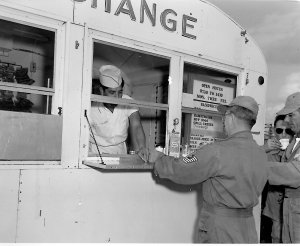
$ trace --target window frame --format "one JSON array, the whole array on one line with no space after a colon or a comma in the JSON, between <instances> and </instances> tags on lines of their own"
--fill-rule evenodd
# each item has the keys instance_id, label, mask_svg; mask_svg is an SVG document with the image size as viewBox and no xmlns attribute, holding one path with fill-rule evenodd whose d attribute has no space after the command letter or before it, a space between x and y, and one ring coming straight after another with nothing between
<instances>
[{"instance_id":1,"label":"window frame","mask_svg":"<svg viewBox=\"0 0 300 246\"><path fill-rule=\"evenodd\" d=\"M87 140L83 133L87 131L88 126L84 117L84 113L89 107L91 99L90 92L92 76L91 72L93 61L93 44L94 40L101 42L135 50L163 57L170 60L169 71L170 78L168 94L168 105L173 105L165 110L166 105L154 105L140 101L127 102L120 98L120 104L134 104L141 107L156 107L167 111L166 134L166 154L169 150L169 136L172 129L174 119L179 119L178 129L181 129L181 113L186 110L182 108L182 92L184 68L184 64L187 63L197 66L205 67L227 73L235 74L237 77L236 93L243 94L246 86L245 82L249 72L247 65L236 66L236 65L225 64L224 61L212 60L196 55L186 54L180 51L172 50L147 43L114 35L109 33L88 28L85 24L83 39L82 84L80 118L80 133L78 137L79 141L79 150L75 152L71 151L77 163L72 163L74 167L87 167L81 163L86 158L87 154L86 146ZM69 59L73 59L70 45L71 39L70 35L71 25L69 21L50 16L44 16L12 8L6 7L0 9L0 18L6 20L39 28L55 32L54 72L53 76L54 84L52 89L34 86L18 85L16 88L6 83L2 85L2 88L9 88L18 91L37 93L44 95L52 95L52 107L51 114L58 115L57 107L61 107L66 103L62 95L66 93L63 89L68 81L68 75L70 68L68 67ZM20 168L55 168L59 167L64 168L68 167L68 157L64 157L67 147L66 140L62 142L62 148L61 161L0 161L0 168L9 168L13 167ZM70 122L63 120L63 127L69 127ZM63 131L63 139L68 137ZM188 110L193 113L193 108ZM67 155L71 154L67 150ZM104 98L98 98L100 101Z\"/></svg>"},{"instance_id":2,"label":"window frame","mask_svg":"<svg viewBox=\"0 0 300 246\"><path fill-rule=\"evenodd\" d=\"M92 95L90 92L92 77L93 53L93 46L94 42L98 42L109 45L136 50L140 52L147 53L164 57L170 59L170 70L169 75L175 83L169 80L168 101L168 105L173 105L167 109L166 150L165 150L167 154L169 151L169 143L170 133L174 126L173 123L175 119L179 119L178 129L181 129L181 114L186 111L191 112L197 111L195 109L182 107L183 84L184 64L187 63L192 65L199 66L212 70L215 70L233 75L237 77L237 83L235 89L235 94L239 91L245 70L243 67L239 67L222 63L223 62L208 60L200 57L166 49L134 40L130 40L126 38L119 37L96 30L90 29L86 25L85 29L86 37L85 35L84 70L83 80L88 82L83 86L82 111L82 117L84 114L84 110L90 110L90 103L93 99L100 102L116 102L125 105L134 105L140 107L153 107L152 103L147 103L136 100L116 99L110 99L106 97L97 95ZM80 122L82 122L81 127L80 146L85 146L80 148L80 165L83 166L82 163L88 159L87 153L88 139L88 126L83 116ZM205 111L203 110L204 113L210 115L221 115L217 112Z\"/></svg>"},{"instance_id":3,"label":"window frame","mask_svg":"<svg viewBox=\"0 0 300 246\"><path fill-rule=\"evenodd\" d=\"M182 101L174 98L173 93L179 91L177 87L183 83L169 83L168 94L168 104L155 103L137 100L116 99L98 95L92 95L90 91L92 78L93 52L94 46L94 42L105 44L144 53L164 58L169 60L169 78L172 77L177 81L179 81L180 73L175 67L179 65L180 56L174 52L159 47L134 40L130 40L126 38L118 37L96 30L90 29L86 26L85 37L84 68L85 66L83 77L85 81L89 81L83 85L82 100L82 110L81 114L82 116L81 120L80 153L79 162L82 167L85 167L81 164L86 160L88 160L88 149L89 127L84 117L85 111L90 112L90 104L91 100L102 102L113 102L124 105L130 105L140 107L164 110L167 112L166 132L166 146L169 140L168 131L171 124L170 118L174 118L178 114L174 108L170 108L169 105L179 104L178 101ZM168 146L165 150L168 151ZM126 156L130 158L130 155Z\"/></svg>"},{"instance_id":4,"label":"window frame","mask_svg":"<svg viewBox=\"0 0 300 246\"><path fill-rule=\"evenodd\" d=\"M40 86L17 84L19 83L0 82L0 89L12 91L29 93L37 95L48 96L52 96L52 105L50 115L58 116L59 112L58 108L63 106L63 83L65 76L64 69L66 61L65 61L66 25L67 21L53 17L43 16L38 14L26 12L26 10L19 10L8 7L4 7L0 9L0 19L37 28L54 32L55 37L54 42L54 47L53 88L42 87ZM24 160L10 160L0 161L0 169L22 168L24 169L41 168L45 167L49 168L61 166L61 161L55 161L44 159L46 160L34 160L30 161ZM28 113L28 115L36 115L36 113Z\"/></svg>"},{"instance_id":5,"label":"window frame","mask_svg":"<svg viewBox=\"0 0 300 246\"><path fill-rule=\"evenodd\" d=\"M239 92L243 93L246 84L243 84L244 78L246 75L247 70L243 67L239 67L228 64L221 63L217 61L213 61L201 58L186 57L186 58L182 60L182 65L184 71L184 64L191 65L196 67L200 67L203 69L213 70L216 71L234 76L236 76L236 85L234 86L228 86L234 89L234 93L233 98L237 97ZM212 111L204 109L199 109L186 106L181 106L182 113L191 114L201 114L214 117L220 117L223 115L222 114L216 111ZM182 140L182 132L180 132L180 140ZM213 82L211 83L218 84L222 84L218 82ZM184 94L183 90L181 94ZM181 126L180 124L180 129L182 129ZM183 82L183 77L182 79L182 84ZM180 144L182 144L181 141Z\"/></svg>"}]
</instances>

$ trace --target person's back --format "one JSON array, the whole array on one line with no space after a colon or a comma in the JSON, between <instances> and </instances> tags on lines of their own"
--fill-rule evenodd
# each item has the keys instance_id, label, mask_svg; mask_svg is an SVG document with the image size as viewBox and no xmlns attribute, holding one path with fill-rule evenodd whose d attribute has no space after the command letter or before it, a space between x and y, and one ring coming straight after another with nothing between
<instances>
[{"instance_id":1,"label":"person's back","mask_svg":"<svg viewBox=\"0 0 300 246\"><path fill-rule=\"evenodd\" d=\"M204 200L209 203L218 206L223 206L231 208L245 208L254 207L258 202L258 196L260 195L267 180L267 157L263 149L257 145L250 132L245 131L243 132L238 132L225 140L217 142L210 147L217 148L218 152L220 166L215 176L203 183ZM211 194L215 192L214 199L211 201L209 194L205 194L206 190ZM212 185L216 190L210 188L207 190L204 187Z\"/></svg>"},{"instance_id":2,"label":"person's back","mask_svg":"<svg viewBox=\"0 0 300 246\"><path fill-rule=\"evenodd\" d=\"M252 212L253 207L258 204L259 197L267 180L267 157L263 150L254 141L250 132L245 131L236 133L227 139L211 145L210 148L216 150L217 160L213 163L219 167L214 176L203 182L203 199L204 201L198 224L199 232L198 242L205 243L257 243L258 239Z\"/></svg>"}]
</instances>

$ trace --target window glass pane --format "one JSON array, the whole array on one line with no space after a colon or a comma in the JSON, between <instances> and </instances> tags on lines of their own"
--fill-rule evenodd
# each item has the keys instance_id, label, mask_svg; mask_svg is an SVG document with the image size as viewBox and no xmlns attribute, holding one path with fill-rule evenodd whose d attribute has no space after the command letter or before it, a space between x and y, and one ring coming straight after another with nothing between
<instances>
[{"instance_id":1,"label":"window glass pane","mask_svg":"<svg viewBox=\"0 0 300 246\"><path fill-rule=\"evenodd\" d=\"M183 106L193 108L197 108L217 112L216 106L220 103L223 104L228 104L233 98L235 94L236 82L237 80L236 76L216 71L201 67L198 67L193 65L185 64L184 69L183 96Z\"/></svg>"},{"instance_id":2,"label":"window glass pane","mask_svg":"<svg viewBox=\"0 0 300 246\"><path fill-rule=\"evenodd\" d=\"M17 88L28 89L40 87L47 88L53 88L54 60L54 47L55 33L50 31L0 19L0 82L1 90L8 86ZM28 104L32 104L32 110L28 110L25 112L30 112L46 113L47 111L42 109L47 108L47 100L41 99L42 97L33 95L29 96L24 93L23 94L21 89L18 97L26 99ZM16 96L8 92L6 93L2 92L0 95L0 107L4 110L18 111L18 105L12 104L10 103L15 101ZM48 101L48 105L52 103ZM11 104L8 108L7 104ZM21 107L20 111L23 111Z\"/></svg>"},{"instance_id":3,"label":"window glass pane","mask_svg":"<svg viewBox=\"0 0 300 246\"><path fill-rule=\"evenodd\" d=\"M30 85L53 88L53 79L55 32L46 30L4 20L0 20L0 49L1 67L5 67L5 65L12 65L8 69L9 72L14 68L15 82L22 84ZM2 72L1 76L2 80L6 77ZM11 75L6 76L12 81Z\"/></svg>"},{"instance_id":4,"label":"window glass pane","mask_svg":"<svg viewBox=\"0 0 300 246\"><path fill-rule=\"evenodd\" d=\"M99 69L105 65L113 65L121 70L121 75L124 81L123 93L131 97L136 100L158 103L168 104L168 87L169 65L169 61L168 59L132 50L99 43L94 43L93 72L93 89L91 93L100 94L99 88L100 84L99 79Z\"/></svg>"},{"instance_id":5,"label":"window glass pane","mask_svg":"<svg viewBox=\"0 0 300 246\"><path fill-rule=\"evenodd\" d=\"M193 114L189 113L182 113L182 119L183 123L182 128L181 151L185 151L187 147L189 151L193 151L201 147L202 145L213 142L216 139L220 139L224 138L224 133L223 129L222 116L213 114L210 115L203 112Z\"/></svg>"},{"instance_id":6,"label":"window glass pane","mask_svg":"<svg viewBox=\"0 0 300 246\"><path fill-rule=\"evenodd\" d=\"M165 147L166 119L166 114L168 99L168 88L169 66L170 61L168 59L130 49L122 48L100 43L94 43L93 72L93 78L91 92L95 95L101 95L106 97L112 101L102 103L92 98L90 116L91 128L94 133L90 132L89 156L98 156L97 144L101 154L125 154L132 153L139 150L144 145L152 150L157 146ZM123 103L113 101L117 99L126 99ZM124 102L129 104L123 106ZM96 139L97 145L96 146L94 138ZM141 138L142 135L146 136Z\"/></svg>"},{"instance_id":7,"label":"window glass pane","mask_svg":"<svg viewBox=\"0 0 300 246\"><path fill-rule=\"evenodd\" d=\"M88 156L99 157L98 148L101 154L129 154L136 153L140 147L136 140L137 134L138 134L136 129L130 127L130 121L125 120L126 127L128 127L124 133L124 136L120 135L116 136L117 129L111 125L101 125L91 118L90 122L92 129L92 133L90 130L89 151ZM145 135L145 142L146 146L153 150L156 147L160 147L165 148L166 130L166 115L167 111L147 108L139 108L140 121L142 126L143 131ZM123 126L118 126L120 129ZM95 138L97 144L95 144ZM106 130L101 129L102 127Z\"/></svg>"},{"instance_id":8,"label":"window glass pane","mask_svg":"<svg viewBox=\"0 0 300 246\"><path fill-rule=\"evenodd\" d=\"M147 145L151 149L152 149L159 146L165 148L166 144L165 145L166 131L166 117L167 111L152 109L144 108L140 108L139 111L141 116L141 120L146 137Z\"/></svg>"},{"instance_id":9,"label":"window glass pane","mask_svg":"<svg viewBox=\"0 0 300 246\"><path fill-rule=\"evenodd\" d=\"M0 110L12 111L32 113L45 114L50 114L52 96L41 95L29 93L13 91L5 90L0 90Z\"/></svg>"},{"instance_id":10,"label":"window glass pane","mask_svg":"<svg viewBox=\"0 0 300 246\"><path fill-rule=\"evenodd\" d=\"M217 139L225 137L223 126L222 117L218 112L216 108L218 104L229 104L235 95L237 79L238 76L202 67L188 64L185 64L184 69L183 94L182 134L181 137L181 154L186 154L186 152L193 151L199 148L204 144L210 143Z\"/></svg>"},{"instance_id":11,"label":"window glass pane","mask_svg":"<svg viewBox=\"0 0 300 246\"><path fill-rule=\"evenodd\" d=\"M0 149L0 160L6 160L10 161L15 160L28 161L51 160L56 161L61 159L61 144L62 122L62 117L54 115L33 114L21 112L7 111L0 110L0 128L5 130L0 130L0 144L4 147Z\"/></svg>"},{"instance_id":12,"label":"window glass pane","mask_svg":"<svg viewBox=\"0 0 300 246\"><path fill-rule=\"evenodd\" d=\"M0 142L1 146L6 146L0 150L0 160L7 160L11 161L16 160L24 161L55 160L60 160L61 152L62 117L58 115L51 115L53 112L52 105L55 91L53 82L54 68L54 60L55 32L39 28L10 21L0 19L0 127L6 131L0 131Z\"/></svg>"}]
</instances>

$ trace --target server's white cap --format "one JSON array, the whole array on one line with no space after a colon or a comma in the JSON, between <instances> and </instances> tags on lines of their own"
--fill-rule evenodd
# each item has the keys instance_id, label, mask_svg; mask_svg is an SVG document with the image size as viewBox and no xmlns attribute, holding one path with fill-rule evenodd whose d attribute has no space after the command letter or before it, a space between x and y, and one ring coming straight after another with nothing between
<instances>
[{"instance_id":1,"label":"server's white cap","mask_svg":"<svg viewBox=\"0 0 300 246\"><path fill-rule=\"evenodd\" d=\"M122 82L121 70L118 68L112 65L104 65L99 68L99 79L101 84L106 87L112 88L116 88L120 86Z\"/></svg>"}]
</instances>

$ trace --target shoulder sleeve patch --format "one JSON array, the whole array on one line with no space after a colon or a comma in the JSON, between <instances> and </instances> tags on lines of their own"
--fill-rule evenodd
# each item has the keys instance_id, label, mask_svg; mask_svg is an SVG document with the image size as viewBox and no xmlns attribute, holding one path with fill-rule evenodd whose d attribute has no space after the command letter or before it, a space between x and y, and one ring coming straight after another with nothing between
<instances>
[{"instance_id":1,"label":"shoulder sleeve patch","mask_svg":"<svg viewBox=\"0 0 300 246\"><path fill-rule=\"evenodd\" d=\"M191 154L192 155L189 155L183 158L183 162L188 163L190 163L198 161L197 157L195 155Z\"/></svg>"}]
</instances>

